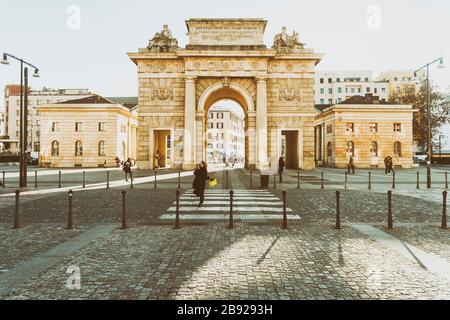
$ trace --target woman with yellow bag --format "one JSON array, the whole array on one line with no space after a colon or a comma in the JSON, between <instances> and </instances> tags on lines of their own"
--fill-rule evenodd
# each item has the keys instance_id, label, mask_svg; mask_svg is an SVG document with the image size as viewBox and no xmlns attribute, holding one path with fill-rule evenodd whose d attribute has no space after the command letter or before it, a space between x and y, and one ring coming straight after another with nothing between
<instances>
[{"instance_id":1,"label":"woman with yellow bag","mask_svg":"<svg viewBox=\"0 0 450 320\"><path fill-rule=\"evenodd\" d=\"M194 172L194 178L193 185L194 193L197 197L201 197L200 198L199 208L204 202L204 192L206 185L206 180L208 180L210 185L211 181L211 177L208 176L207 168L207 164L203 161L197 167L197 168ZM217 180L216 183L217 185Z\"/></svg>"}]
</instances>

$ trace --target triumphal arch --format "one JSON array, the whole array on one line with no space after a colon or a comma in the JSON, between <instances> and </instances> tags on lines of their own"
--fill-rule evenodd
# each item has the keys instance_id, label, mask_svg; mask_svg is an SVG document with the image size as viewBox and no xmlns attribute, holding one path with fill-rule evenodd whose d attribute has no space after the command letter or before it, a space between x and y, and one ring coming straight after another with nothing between
<instances>
[{"instance_id":1,"label":"triumphal arch","mask_svg":"<svg viewBox=\"0 0 450 320\"><path fill-rule=\"evenodd\" d=\"M150 40L148 46L128 55L138 68L139 90L137 161L141 168L154 168L156 164L166 167L192 169L196 163L206 159L206 131L208 110L216 102L222 99L231 99L239 103L245 113L245 164L247 168L265 169L276 162L282 153L290 167L304 169L314 168L314 130L313 123L316 113L314 107L314 79L315 67L322 57L300 41L298 32L288 33L285 27L274 38L273 44L268 48L263 42L267 21L262 19L188 19L186 23L189 38L186 46L182 49L166 25ZM155 153L162 159L155 163Z\"/></svg>"}]
</instances>

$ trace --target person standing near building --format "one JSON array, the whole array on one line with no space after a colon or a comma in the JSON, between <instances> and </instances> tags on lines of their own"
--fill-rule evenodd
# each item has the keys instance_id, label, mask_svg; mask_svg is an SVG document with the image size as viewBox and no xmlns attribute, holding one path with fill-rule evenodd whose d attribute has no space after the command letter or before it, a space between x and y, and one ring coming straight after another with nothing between
<instances>
[{"instance_id":1,"label":"person standing near building","mask_svg":"<svg viewBox=\"0 0 450 320\"><path fill-rule=\"evenodd\" d=\"M384 159L385 171L385 175L389 175L388 174L390 175L390 162L389 158L391 157L387 156Z\"/></svg>"},{"instance_id":2,"label":"person standing near building","mask_svg":"<svg viewBox=\"0 0 450 320\"><path fill-rule=\"evenodd\" d=\"M285 162L283 157L280 157L279 160L278 164L278 168L279 180L281 184L282 182L282 177L285 166Z\"/></svg>"},{"instance_id":3,"label":"person standing near building","mask_svg":"<svg viewBox=\"0 0 450 320\"><path fill-rule=\"evenodd\" d=\"M193 184L194 194L201 199L200 200L198 207L200 207L204 202L204 193L206 185L206 180L209 180L207 168L207 164L203 161L197 167L197 168L194 172L194 177Z\"/></svg>"},{"instance_id":4,"label":"person standing near building","mask_svg":"<svg viewBox=\"0 0 450 320\"><path fill-rule=\"evenodd\" d=\"M351 156L349 157L348 168L348 174L355 174L355 169L353 156Z\"/></svg>"},{"instance_id":5,"label":"person standing near building","mask_svg":"<svg viewBox=\"0 0 450 320\"><path fill-rule=\"evenodd\" d=\"M389 177L391 175L391 171L393 171L393 160L391 156L388 156L389 169L388 173Z\"/></svg>"},{"instance_id":6,"label":"person standing near building","mask_svg":"<svg viewBox=\"0 0 450 320\"><path fill-rule=\"evenodd\" d=\"M133 182L132 171L132 167L133 165L131 159L132 158L128 158L123 164L123 170L125 173L125 179L127 183L128 181L128 174Z\"/></svg>"}]
</instances>

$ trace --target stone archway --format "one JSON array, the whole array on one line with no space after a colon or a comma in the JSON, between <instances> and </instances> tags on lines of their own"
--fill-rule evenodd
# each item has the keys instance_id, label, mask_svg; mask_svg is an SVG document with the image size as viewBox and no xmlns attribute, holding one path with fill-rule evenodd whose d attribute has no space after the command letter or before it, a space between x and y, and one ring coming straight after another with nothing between
<instances>
[{"instance_id":1,"label":"stone archway","mask_svg":"<svg viewBox=\"0 0 450 320\"><path fill-rule=\"evenodd\" d=\"M207 131L208 113L211 107L218 101L225 99L229 99L238 103L242 108L244 112L245 148L245 168L256 168L256 143L255 139L256 119L255 107L253 99L250 93L242 86L236 83L230 82L218 82L211 85L202 92L197 105L196 118L196 132L195 137L199 140L196 144L196 159L206 161L207 157L206 151L207 145Z\"/></svg>"}]
</instances>

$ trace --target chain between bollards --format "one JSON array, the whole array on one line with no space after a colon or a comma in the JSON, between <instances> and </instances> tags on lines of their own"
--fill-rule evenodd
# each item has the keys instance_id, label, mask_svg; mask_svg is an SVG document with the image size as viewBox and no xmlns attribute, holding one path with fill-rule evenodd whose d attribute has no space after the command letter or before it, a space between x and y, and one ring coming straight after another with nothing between
<instances>
[{"instance_id":1,"label":"chain between bollards","mask_svg":"<svg viewBox=\"0 0 450 320\"><path fill-rule=\"evenodd\" d=\"M61 175L62 175L61 171L59 171L58 176L58 188L61 188L61 179L62 179Z\"/></svg>"},{"instance_id":2,"label":"chain between bollards","mask_svg":"<svg viewBox=\"0 0 450 320\"><path fill-rule=\"evenodd\" d=\"M122 230L127 229L126 212L126 191L122 191L122 224L121 228Z\"/></svg>"},{"instance_id":3,"label":"chain between bollards","mask_svg":"<svg viewBox=\"0 0 450 320\"><path fill-rule=\"evenodd\" d=\"M392 207L392 191L388 191L387 196L388 194L388 228L391 229L393 228L393 224Z\"/></svg>"},{"instance_id":4,"label":"chain between bollards","mask_svg":"<svg viewBox=\"0 0 450 320\"><path fill-rule=\"evenodd\" d=\"M231 189L229 193L230 195L230 213L229 220L228 229L233 229L234 227L233 210L233 201L234 191L232 190Z\"/></svg>"},{"instance_id":5,"label":"chain between bollards","mask_svg":"<svg viewBox=\"0 0 450 320\"><path fill-rule=\"evenodd\" d=\"M441 228L446 229L447 229L447 220L446 213L447 195L447 190L443 191L443 202L442 215Z\"/></svg>"},{"instance_id":6,"label":"chain between bollards","mask_svg":"<svg viewBox=\"0 0 450 320\"><path fill-rule=\"evenodd\" d=\"M341 224L340 207L340 191L336 191L336 223L335 228L337 229L341 229Z\"/></svg>"},{"instance_id":7,"label":"chain between bollards","mask_svg":"<svg viewBox=\"0 0 450 320\"><path fill-rule=\"evenodd\" d=\"M180 218L179 205L180 193L180 189L177 189L176 192L176 214L175 225L175 229L179 229L181 228L180 223Z\"/></svg>"},{"instance_id":8,"label":"chain between bollards","mask_svg":"<svg viewBox=\"0 0 450 320\"><path fill-rule=\"evenodd\" d=\"M20 190L16 190L15 193L15 209L14 222L13 229L19 229L20 227L20 219L19 214L20 214L19 210L19 206Z\"/></svg>"},{"instance_id":9,"label":"chain between bollards","mask_svg":"<svg viewBox=\"0 0 450 320\"><path fill-rule=\"evenodd\" d=\"M68 215L68 220L67 224L66 229L73 229L73 217L72 208L73 192L71 189L69 192L69 198Z\"/></svg>"},{"instance_id":10,"label":"chain between bollards","mask_svg":"<svg viewBox=\"0 0 450 320\"><path fill-rule=\"evenodd\" d=\"M369 171L368 176L368 189L371 190L371 171Z\"/></svg>"},{"instance_id":11,"label":"chain between bollards","mask_svg":"<svg viewBox=\"0 0 450 320\"><path fill-rule=\"evenodd\" d=\"M286 197L287 193L284 189L282 193L283 197L283 218L282 229L288 229L287 216L287 211L286 204L287 200Z\"/></svg>"}]
</instances>

